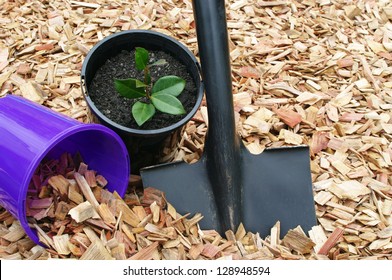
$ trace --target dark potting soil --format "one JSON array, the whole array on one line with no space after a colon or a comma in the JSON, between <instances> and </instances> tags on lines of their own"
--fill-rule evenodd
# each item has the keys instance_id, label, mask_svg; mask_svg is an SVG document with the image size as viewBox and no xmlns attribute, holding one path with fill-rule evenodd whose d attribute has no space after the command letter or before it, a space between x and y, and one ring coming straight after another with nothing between
<instances>
[{"instance_id":1,"label":"dark potting soil","mask_svg":"<svg viewBox=\"0 0 392 280\"><path fill-rule=\"evenodd\" d=\"M135 50L131 51L123 51L116 56L106 61L104 65L98 69L89 87L89 95L97 108L107 117L111 120L123 126L131 128L147 130L156 129L167 127L180 121L186 115L170 115L156 110L156 114L139 128L132 116L131 111L132 105L139 99L129 99L121 96L116 90L114 86L114 79L118 79L135 78L143 81L143 72L136 69L134 60ZM177 97L181 102L187 114L191 111L196 102L197 96L197 89L191 76L187 71L186 66L170 55L161 51L149 51L150 64L161 59L165 59L167 63L161 66L156 66L150 67L150 71L152 83L156 81L161 77L169 75L175 75L184 79L186 82L185 88L181 94Z\"/></svg>"}]
</instances>

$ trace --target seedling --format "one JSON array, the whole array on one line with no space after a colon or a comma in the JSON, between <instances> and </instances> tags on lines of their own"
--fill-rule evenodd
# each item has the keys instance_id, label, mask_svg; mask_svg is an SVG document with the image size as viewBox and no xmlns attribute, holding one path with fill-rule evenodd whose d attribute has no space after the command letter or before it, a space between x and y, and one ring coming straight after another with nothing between
<instances>
[{"instance_id":1,"label":"seedling","mask_svg":"<svg viewBox=\"0 0 392 280\"><path fill-rule=\"evenodd\" d=\"M153 84L151 82L150 67L167 64L167 62L161 59L152 64L148 64L149 60L149 54L147 50L138 46L135 50L135 61L137 70L144 72L144 80L142 81L134 78L122 79L115 79L115 87L121 96L132 99L141 99L136 101L132 107L132 115L138 125L142 125L153 117L157 110L167 114L178 115L185 114L186 112L180 100L177 98L182 92L185 87L185 80L177 76L172 75L161 77Z\"/></svg>"}]
</instances>

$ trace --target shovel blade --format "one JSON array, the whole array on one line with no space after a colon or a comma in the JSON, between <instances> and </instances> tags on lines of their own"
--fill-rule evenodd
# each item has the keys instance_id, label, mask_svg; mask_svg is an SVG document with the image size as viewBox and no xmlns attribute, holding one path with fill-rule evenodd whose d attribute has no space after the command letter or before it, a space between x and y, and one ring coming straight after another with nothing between
<instances>
[{"instance_id":1,"label":"shovel blade","mask_svg":"<svg viewBox=\"0 0 392 280\"><path fill-rule=\"evenodd\" d=\"M270 230L278 220L280 223L281 238L289 231L300 225L305 232L309 231L311 228L317 224L311 178L310 169L309 151L307 147L303 146L295 147L268 149L259 155L254 155L247 152L242 152L243 190L243 223L247 231L258 232L264 237L270 234Z\"/></svg>"},{"instance_id":2,"label":"shovel blade","mask_svg":"<svg viewBox=\"0 0 392 280\"><path fill-rule=\"evenodd\" d=\"M164 164L148 167L141 169L141 174L144 187L153 187L164 192L167 201L173 205L178 213L182 215L189 213L193 214L200 213L205 217L200 224L203 229L220 229L221 226L211 184L208 178L206 164L206 160L203 156L197 163L191 164L183 162L177 162Z\"/></svg>"},{"instance_id":3,"label":"shovel blade","mask_svg":"<svg viewBox=\"0 0 392 280\"><path fill-rule=\"evenodd\" d=\"M252 155L242 146L241 159L241 186L241 197L238 197L242 206L239 215L247 231L258 232L260 236L265 237L270 234L270 230L279 220L281 229L280 234L281 238L290 230L300 225L305 232L317 223L316 218L310 171L309 152L307 147L296 147L272 149L268 149L259 155ZM146 168L141 171L142 180L145 187L151 186L164 192L168 201L175 206L177 212L181 214L192 213L201 213L204 217L199 224L202 229L216 229L222 234L229 229L222 225L222 218L219 214L215 196L223 195L216 192L216 185L214 188L213 170L208 170L206 163L207 159L203 157L196 164L189 164L182 162L165 164ZM231 206L227 205L228 212Z\"/></svg>"}]
</instances>

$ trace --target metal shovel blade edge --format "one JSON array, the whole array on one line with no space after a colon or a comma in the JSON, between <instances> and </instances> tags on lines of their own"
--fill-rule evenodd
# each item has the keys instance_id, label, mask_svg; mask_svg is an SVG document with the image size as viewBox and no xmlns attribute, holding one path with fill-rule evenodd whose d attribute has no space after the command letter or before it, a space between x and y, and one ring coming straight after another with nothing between
<instances>
[{"instance_id":1,"label":"metal shovel blade edge","mask_svg":"<svg viewBox=\"0 0 392 280\"><path fill-rule=\"evenodd\" d=\"M241 151L241 177L241 197L239 197L241 208L240 219L247 230L265 237L270 234L270 230L279 220L282 238L289 230L300 226L306 232L317 224L311 178L310 169L309 150L307 146L287 147L267 149L258 155L252 155L242 144ZM208 176L208 172L215 172L206 168L207 157L203 155L199 161L193 164L178 162L148 167L141 170L142 181L145 187L149 186L164 191L167 201L173 205L179 214L194 213L201 213L204 217L199 224L202 229L215 229L222 234L229 229L222 224L217 207L216 196L221 195L216 190L213 176Z\"/></svg>"}]
</instances>

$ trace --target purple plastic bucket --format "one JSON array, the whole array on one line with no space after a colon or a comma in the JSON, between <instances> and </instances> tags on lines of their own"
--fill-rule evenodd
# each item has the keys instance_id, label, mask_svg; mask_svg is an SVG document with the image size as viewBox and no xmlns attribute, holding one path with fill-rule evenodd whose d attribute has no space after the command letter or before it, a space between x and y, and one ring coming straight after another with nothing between
<instances>
[{"instance_id":1,"label":"purple plastic bucket","mask_svg":"<svg viewBox=\"0 0 392 280\"><path fill-rule=\"evenodd\" d=\"M36 231L29 227L26 216L26 197L29 184L36 169L44 157L58 159L65 151L72 154L79 152L90 169L95 170L106 178L108 182L108 190L118 192L122 197L125 193L128 185L130 170L130 166L128 152L120 137L110 129L98 124L84 124L23 98L11 95L0 98L0 204L18 219L29 237L39 245L39 241Z\"/></svg>"}]
</instances>

